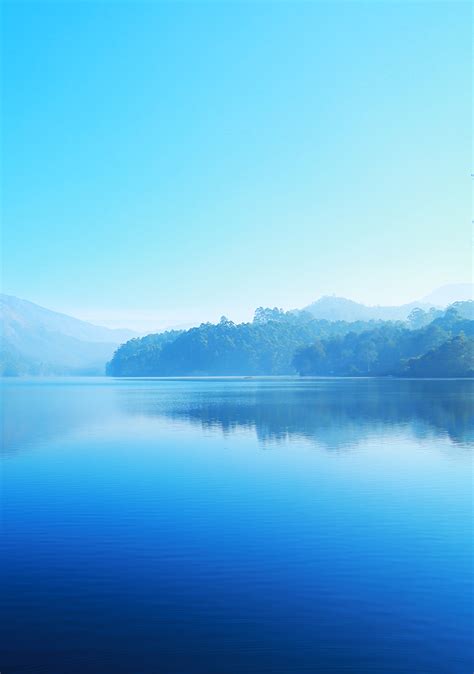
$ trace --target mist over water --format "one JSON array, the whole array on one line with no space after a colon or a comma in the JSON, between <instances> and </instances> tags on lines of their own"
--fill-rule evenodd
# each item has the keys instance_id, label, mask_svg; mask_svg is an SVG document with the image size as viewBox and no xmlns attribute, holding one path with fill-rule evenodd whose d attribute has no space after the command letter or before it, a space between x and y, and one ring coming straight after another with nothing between
<instances>
[{"instance_id":1,"label":"mist over water","mask_svg":"<svg viewBox=\"0 0 474 674\"><path fill-rule=\"evenodd\" d=\"M260 378L106 380L107 379L3 380L3 527L2 578L4 651L2 672L156 672L186 674L332 672L426 672L460 674L471 670L472 586L471 470L473 441L473 381Z\"/></svg>"}]
</instances>

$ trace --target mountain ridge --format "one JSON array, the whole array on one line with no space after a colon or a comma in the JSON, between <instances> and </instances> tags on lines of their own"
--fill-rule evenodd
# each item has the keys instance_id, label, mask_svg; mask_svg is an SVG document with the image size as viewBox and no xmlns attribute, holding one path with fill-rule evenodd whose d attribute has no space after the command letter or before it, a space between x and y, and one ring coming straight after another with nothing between
<instances>
[{"instance_id":1,"label":"mountain ridge","mask_svg":"<svg viewBox=\"0 0 474 674\"><path fill-rule=\"evenodd\" d=\"M137 340L138 334L130 330L113 329L95 325L68 315L50 310L28 301L10 295L0 294L0 319L1 329L0 374L29 374L60 375L75 374L100 375L105 373L106 365L112 358L121 344L131 344L131 350L135 351L139 343L156 350L163 347L167 353L173 351L171 344L176 338L185 339L181 335L182 331L173 331L154 333L147 339ZM419 301L391 307L369 306L342 297L324 296L304 309L287 312L277 309L256 309L254 322L261 325L269 321L284 322L292 321L293 317L297 322L291 335L290 343L295 345L307 328L308 318L320 321L322 330L338 330L336 322L349 324L343 330L360 330L366 324L384 321L409 321L413 327L422 325L433 320L441 312L431 304ZM416 316L412 312L416 309L420 310ZM438 288L434 293L445 292ZM278 335L284 329L280 325ZM224 323L233 323L223 318ZM453 285L448 290L453 293ZM120 353L129 353L126 349Z\"/></svg>"},{"instance_id":2,"label":"mountain ridge","mask_svg":"<svg viewBox=\"0 0 474 674\"><path fill-rule=\"evenodd\" d=\"M30 301L6 294L0 294L0 312L2 323L15 320L24 324L40 326L52 332L56 331L60 333L83 341L117 343L130 339L138 335L134 330L110 328L99 326L63 313L51 310Z\"/></svg>"},{"instance_id":3,"label":"mountain ridge","mask_svg":"<svg viewBox=\"0 0 474 674\"><path fill-rule=\"evenodd\" d=\"M406 320L413 309L420 309L426 311L433 309L443 309L458 301L472 300L474 296L474 284L470 283L442 285L421 299L399 305L368 305L344 297L332 295L324 295L303 308L303 311L307 311L315 317L320 319L353 321L358 320Z\"/></svg>"},{"instance_id":4,"label":"mountain ridge","mask_svg":"<svg viewBox=\"0 0 474 674\"><path fill-rule=\"evenodd\" d=\"M346 321L367 320L406 320L413 309L421 309L426 311L432 308L438 308L434 304L416 301L402 305L367 305L342 297L325 295L302 309L312 314L314 318L329 320L342 320Z\"/></svg>"},{"instance_id":5,"label":"mountain ridge","mask_svg":"<svg viewBox=\"0 0 474 674\"><path fill-rule=\"evenodd\" d=\"M22 374L46 375L59 374L72 374L89 375L104 374L106 363L120 344L137 335L131 330L116 330L94 325L68 315L50 310L25 300L10 295L0 294L1 347L0 352L0 373L9 375Z\"/></svg>"}]
</instances>

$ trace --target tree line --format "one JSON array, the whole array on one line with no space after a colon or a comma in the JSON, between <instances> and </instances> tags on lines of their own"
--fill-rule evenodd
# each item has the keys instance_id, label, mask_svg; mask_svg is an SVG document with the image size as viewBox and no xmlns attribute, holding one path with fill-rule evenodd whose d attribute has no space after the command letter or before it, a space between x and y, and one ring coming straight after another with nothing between
<instances>
[{"instance_id":1,"label":"tree line","mask_svg":"<svg viewBox=\"0 0 474 674\"><path fill-rule=\"evenodd\" d=\"M170 331L131 340L120 347L107 367L107 374L113 376L173 376L276 375L295 374L321 376L473 376L473 319L466 317L472 315L472 303L459 303L447 311L423 315L418 311L405 322L362 321L350 322L315 319L305 311L285 312L278 308L268 309L258 307L252 322L236 324L223 316L217 324L205 323L185 331Z\"/></svg>"},{"instance_id":2,"label":"tree line","mask_svg":"<svg viewBox=\"0 0 474 674\"><path fill-rule=\"evenodd\" d=\"M449 309L446 313L423 328L411 329L401 324L388 323L374 329L357 334L351 331L345 335L318 339L310 345L296 351L293 361L293 365L299 374L307 376L389 376L438 377L472 377L474 373L474 321L464 318L454 309Z\"/></svg>"}]
</instances>

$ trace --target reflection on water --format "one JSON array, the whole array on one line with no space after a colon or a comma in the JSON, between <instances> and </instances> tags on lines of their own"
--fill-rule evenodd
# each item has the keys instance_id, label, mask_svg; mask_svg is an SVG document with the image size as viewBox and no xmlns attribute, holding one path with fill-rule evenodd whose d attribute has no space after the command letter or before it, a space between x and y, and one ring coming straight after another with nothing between
<instances>
[{"instance_id":1,"label":"reflection on water","mask_svg":"<svg viewBox=\"0 0 474 674\"><path fill-rule=\"evenodd\" d=\"M434 434L441 436L448 435L456 444L472 443L474 439L473 406L474 382L469 380L410 380L354 379L312 380L258 379L251 382L234 381L231 385L222 380L220 386L214 381L190 385L183 394L166 398L143 395L130 395L124 390L121 402L124 410L141 414L167 416L201 424L205 429L219 428L224 432L230 432L240 427L254 429L260 441L269 441L301 436L333 449L351 445L365 437L396 428L408 428L416 437L425 438Z\"/></svg>"},{"instance_id":2,"label":"reflection on water","mask_svg":"<svg viewBox=\"0 0 474 674\"><path fill-rule=\"evenodd\" d=\"M471 454L473 445L473 381L253 379L121 380L119 379L10 380L2 382L2 632L4 645L0 670L5 673L66 674L332 674L463 674L472 670L472 538Z\"/></svg>"},{"instance_id":3,"label":"reflection on water","mask_svg":"<svg viewBox=\"0 0 474 674\"><path fill-rule=\"evenodd\" d=\"M113 380L84 378L80 380L50 380L22 382L4 382L2 401L3 425L3 453L48 438L97 425L115 424L119 416L138 415L196 423L208 431L217 430L227 433L244 429L255 431L260 442L269 443L294 438L305 438L329 449L340 449L384 432L402 430L408 431L418 438L448 437L457 445L471 445L474 441L474 380L315 379L257 378L249 380L237 379L163 379Z\"/></svg>"}]
</instances>

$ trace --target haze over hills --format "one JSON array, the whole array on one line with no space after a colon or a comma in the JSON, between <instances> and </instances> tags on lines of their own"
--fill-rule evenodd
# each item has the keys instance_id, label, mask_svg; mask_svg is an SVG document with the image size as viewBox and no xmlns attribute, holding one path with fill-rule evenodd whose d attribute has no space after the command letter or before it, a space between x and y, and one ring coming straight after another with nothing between
<instances>
[{"instance_id":1,"label":"haze over hills","mask_svg":"<svg viewBox=\"0 0 474 674\"><path fill-rule=\"evenodd\" d=\"M114 330L94 325L66 315L46 309L28 301L7 295L0 295L0 314L2 338L0 356L0 371L6 374L103 374L106 363L120 344L137 335L129 330Z\"/></svg>"},{"instance_id":2,"label":"haze over hills","mask_svg":"<svg viewBox=\"0 0 474 674\"><path fill-rule=\"evenodd\" d=\"M112 329L92 324L67 315L52 311L28 301L8 295L0 295L0 323L1 327L0 372L7 375L44 375L65 374L100 375L105 373L105 366L120 345L139 335L131 330ZM324 296L304 309L318 320L327 322L366 323L373 321L405 321L415 307L426 311L441 306L427 300L431 297L440 302L444 298L461 300L473 293L471 283L439 288L423 300L396 307L367 306L342 297ZM299 325L293 326L289 345L299 345L306 329L312 336L314 328L303 327L304 321ZM180 332L170 331L158 339L159 343L171 342ZM350 329L360 331L365 326L355 325ZM333 327L324 330L340 332L342 328ZM150 339L150 344L154 349L156 339ZM132 352L135 347L132 341Z\"/></svg>"},{"instance_id":3,"label":"haze over hills","mask_svg":"<svg viewBox=\"0 0 474 674\"><path fill-rule=\"evenodd\" d=\"M450 284L438 288L428 295L420 300L397 306L368 306L342 297L330 296L324 296L304 308L316 318L330 320L356 321L361 320L387 320L391 321L406 320L413 309L417 308L427 311L432 308L444 308L457 301L465 301L473 299L473 284L469 283L462 284Z\"/></svg>"},{"instance_id":4,"label":"haze over hills","mask_svg":"<svg viewBox=\"0 0 474 674\"><path fill-rule=\"evenodd\" d=\"M420 300L424 303L432 304L437 306L444 307L458 301L465 301L474 300L474 283L460 283L458 284L450 284L444 285L436 289Z\"/></svg>"},{"instance_id":5,"label":"haze over hills","mask_svg":"<svg viewBox=\"0 0 474 674\"><path fill-rule=\"evenodd\" d=\"M473 302L459 302L444 310L414 310L407 321L331 321L313 318L309 312L285 312L277 308L271 309L257 308L253 322L236 324L223 317L218 324L206 323L178 334L169 332L132 340L120 347L107 367L107 374L115 376L256 376L300 374L314 376L408 376L413 373L420 377L435 376L473 377L474 371L474 337Z\"/></svg>"},{"instance_id":6,"label":"haze over hills","mask_svg":"<svg viewBox=\"0 0 474 674\"><path fill-rule=\"evenodd\" d=\"M304 310L312 314L315 318L336 321L341 320L350 322L360 320L387 320L391 321L406 320L413 309L418 308L426 311L433 307L433 304L421 302L414 302L398 306L368 306L342 297L330 296L324 296L304 308Z\"/></svg>"},{"instance_id":7,"label":"haze over hills","mask_svg":"<svg viewBox=\"0 0 474 674\"><path fill-rule=\"evenodd\" d=\"M62 334L82 341L95 342L120 343L137 335L134 331L127 329L112 329L95 325L68 315L50 310L23 299L8 295L0 294L0 314L3 326L5 330L14 325L21 326L30 330L45 330Z\"/></svg>"}]
</instances>

